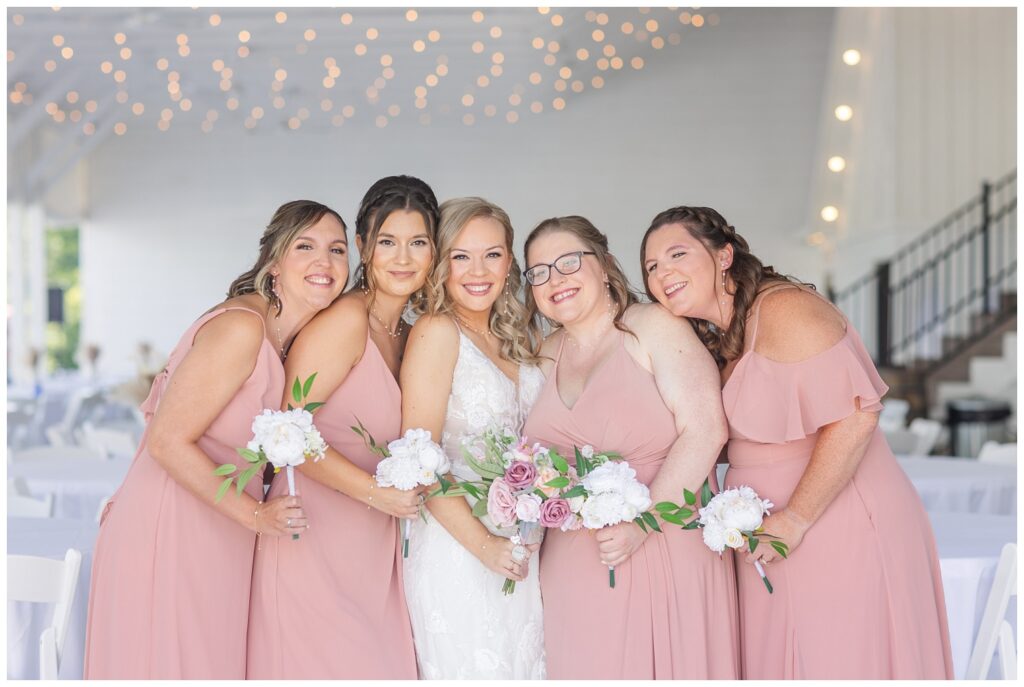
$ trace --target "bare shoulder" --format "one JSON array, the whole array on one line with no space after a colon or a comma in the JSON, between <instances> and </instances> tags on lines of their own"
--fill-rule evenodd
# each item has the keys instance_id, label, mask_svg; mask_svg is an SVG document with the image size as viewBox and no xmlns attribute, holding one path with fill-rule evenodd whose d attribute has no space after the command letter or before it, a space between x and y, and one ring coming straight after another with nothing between
<instances>
[{"instance_id":1,"label":"bare shoulder","mask_svg":"<svg viewBox=\"0 0 1024 687\"><path fill-rule=\"evenodd\" d=\"M803 288L784 288L774 290L758 298L760 311L757 329L755 350L765 357L782 362L796 362L806 359L832 347L844 337L846 332L846 321L827 300Z\"/></svg>"},{"instance_id":2,"label":"bare shoulder","mask_svg":"<svg viewBox=\"0 0 1024 687\"><path fill-rule=\"evenodd\" d=\"M427 314L419 317L410 331L410 340L414 338L439 343L458 343L458 330L452 318L444 314L431 315Z\"/></svg>"},{"instance_id":3,"label":"bare shoulder","mask_svg":"<svg viewBox=\"0 0 1024 687\"><path fill-rule=\"evenodd\" d=\"M258 349L264 337L264 317L261 312L247 302L241 302L236 297L210 309L207 313L224 308L230 308L205 322L198 330L193 341L198 344L232 347L239 347L239 351L254 349Z\"/></svg>"},{"instance_id":4,"label":"bare shoulder","mask_svg":"<svg viewBox=\"0 0 1024 687\"><path fill-rule=\"evenodd\" d=\"M304 336L321 335L355 341L361 341L365 339L368 329L368 321L366 308L361 294L356 295L351 293L343 296L321 311L305 326L300 335Z\"/></svg>"},{"instance_id":5,"label":"bare shoulder","mask_svg":"<svg viewBox=\"0 0 1024 687\"><path fill-rule=\"evenodd\" d=\"M565 335L565 328L558 328L543 340L540 350L540 356L553 359L555 357Z\"/></svg>"},{"instance_id":6,"label":"bare shoulder","mask_svg":"<svg viewBox=\"0 0 1024 687\"><path fill-rule=\"evenodd\" d=\"M623 320L624 324L636 333L638 337L645 347L669 343L675 343L685 347L702 345L696 335L690 323L689 319L675 316L659 304L655 303L645 303L631 306L624 314Z\"/></svg>"}]
</instances>

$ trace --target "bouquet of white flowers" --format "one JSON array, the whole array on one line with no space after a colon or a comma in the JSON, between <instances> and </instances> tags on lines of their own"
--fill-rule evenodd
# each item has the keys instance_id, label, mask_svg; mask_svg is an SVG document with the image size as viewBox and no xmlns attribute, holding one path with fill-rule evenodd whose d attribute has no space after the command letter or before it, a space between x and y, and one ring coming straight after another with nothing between
<instances>
[{"instance_id":1,"label":"bouquet of white flowers","mask_svg":"<svg viewBox=\"0 0 1024 687\"><path fill-rule=\"evenodd\" d=\"M704 542L712 551L721 554L726 547L738 550L747 547L752 554L760 543L759 537L765 537L776 552L784 558L789 554L787 545L772 535L763 532L762 525L764 516L769 514L773 504L768 499L761 499L755 491L748 486L727 489L716 495L712 494L707 480L701 490L700 500L704 505L699 508L696 518L688 522L684 520L694 515L693 509L697 503L697 495L684 489L685 505L681 506L668 502L659 503L654 507L664 521L680 525L685 529L701 528ZM770 594L774 591L760 562L755 560L754 566Z\"/></svg>"},{"instance_id":2,"label":"bouquet of white flowers","mask_svg":"<svg viewBox=\"0 0 1024 687\"><path fill-rule=\"evenodd\" d=\"M313 422L312 413L323 403L309 403L300 408L293 408L290 403L286 411L265 409L254 418L252 426L253 438L246 447L235 449L251 465L237 476L237 495L241 494L247 484L268 462L274 466L275 474L285 467L288 483L288 495L295 495L293 468L311 458L316 462L324 457L327 446ZM214 474L226 477L215 496L218 502L236 479L233 475L237 468L234 464L226 463L214 470ZM297 377L292 389L293 400L301 404L309 392L316 375L314 372L303 384ZM300 535L294 534L292 539L298 539Z\"/></svg>"},{"instance_id":3,"label":"bouquet of white flowers","mask_svg":"<svg viewBox=\"0 0 1024 687\"><path fill-rule=\"evenodd\" d=\"M661 531L653 514L647 512L652 504L649 488L636 479L636 471L625 461L606 460L597 464L593 462L594 456L592 447L584 446L577 454L577 469L582 478L580 484L583 488L585 498L580 513L583 526L588 529L597 529L629 521L636 522L645 532L648 526L657 531ZM615 566L609 566L609 587L615 588Z\"/></svg>"},{"instance_id":4,"label":"bouquet of white flowers","mask_svg":"<svg viewBox=\"0 0 1024 687\"><path fill-rule=\"evenodd\" d=\"M372 436L357 418L357 426L351 427L367 444L371 450L381 456L382 460L377 464L375 478L378 486L395 488L404 491L438 482L444 474L450 470L450 460L438 444L432 440L430 431L416 428L408 429L403 437L390 442L386 448L377 445ZM409 521L402 519L403 557L408 557L409 543Z\"/></svg>"}]
</instances>

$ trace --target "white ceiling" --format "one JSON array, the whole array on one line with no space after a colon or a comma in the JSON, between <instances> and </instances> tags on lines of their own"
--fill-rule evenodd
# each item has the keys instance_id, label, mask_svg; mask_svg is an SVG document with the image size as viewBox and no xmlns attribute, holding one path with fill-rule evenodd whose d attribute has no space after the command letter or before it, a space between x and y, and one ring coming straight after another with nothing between
<instances>
[{"instance_id":1,"label":"white ceiling","mask_svg":"<svg viewBox=\"0 0 1024 687\"><path fill-rule=\"evenodd\" d=\"M17 146L39 125L66 132L65 144L87 137L184 127L211 134L223 129L327 131L334 126L378 127L453 123L471 126L492 123L507 126L524 117L545 115L589 101L598 106L623 80L635 76L653 60L671 60L674 49L696 31L711 32L721 20L717 12L687 8L417 8L414 15L404 8L347 9L63 8L8 9L8 94L9 150Z\"/></svg>"}]
</instances>

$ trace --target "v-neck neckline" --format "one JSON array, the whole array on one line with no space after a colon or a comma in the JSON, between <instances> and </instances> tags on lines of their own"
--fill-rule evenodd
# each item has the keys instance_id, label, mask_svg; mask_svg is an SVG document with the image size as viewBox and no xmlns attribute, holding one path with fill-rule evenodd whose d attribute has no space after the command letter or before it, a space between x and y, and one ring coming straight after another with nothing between
<instances>
[{"instance_id":1,"label":"v-neck neckline","mask_svg":"<svg viewBox=\"0 0 1024 687\"><path fill-rule=\"evenodd\" d=\"M383 354L376 342L373 340L368 327L367 338L367 345L372 346L385 369L388 377L394 385L396 389L400 394L400 387L399 383L383 355Z\"/></svg>"},{"instance_id":2,"label":"v-neck neckline","mask_svg":"<svg viewBox=\"0 0 1024 687\"><path fill-rule=\"evenodd\" d=\"M618 354L618 349L622 347L621 337L623 333L616 329L620 336L620 340L612 349L591 371L573 405L569 406L565 401L559 389L558 375L566 337L568 336L568 332L563 332L563 338L559 345L559 350L552 376L555 395L557 396L559 401L564 408L571 413L577 407L584 396L591 386L595 377L602 372L612 358Z\"/></svg>"},{"instance_id":3,"label":"v-neck neckline","mask_svg":"<svg viewBox=\"0 0 1024 687\"><path fill-rule=\"evenodd\" d=\"M465 339L503 378L513 385L515 392L515 397L518 398L522 372L522 366L517 366L517 379L514 380L503 371L479 346L458 327L459 334L461 339Z\"/></svg>"}]
</instances>

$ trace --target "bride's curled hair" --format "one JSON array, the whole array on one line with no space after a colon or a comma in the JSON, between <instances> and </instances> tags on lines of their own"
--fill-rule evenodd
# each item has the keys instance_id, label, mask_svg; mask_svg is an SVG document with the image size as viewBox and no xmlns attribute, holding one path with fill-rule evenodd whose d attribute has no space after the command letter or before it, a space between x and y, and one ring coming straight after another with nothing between
<instances>
[{"instance_id":1,"label":"bride's curled hair","mask_svg":"<svg viewBox=\"0 0 1024 687\"><path fill-rule=\"evenodd\" d=\"M462 230L472 219L489 218L498 222L504 229L505 248L510 256L509 274L500 294L492 307L489 322L489 329L500 342L500 354L502 358L521 364L532 364L536 360L530 350L526 325L526 310L519 298L522 282L520 268L513 251L514 232L508 214L499 207L481 197L465 197L448 200L440 205L440 220L437 235L437 261L427 280L425 301L418 309L421 313L433 315L443 314L456 318L454 303L445 285L450 274L450 254L453 244Z\"/></svg>"}]
</instances>

